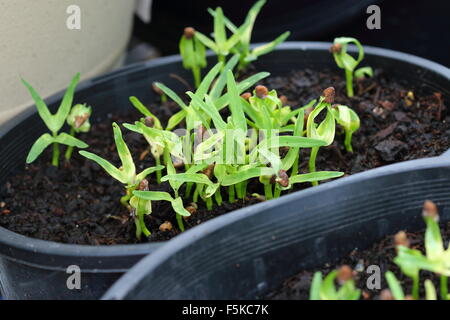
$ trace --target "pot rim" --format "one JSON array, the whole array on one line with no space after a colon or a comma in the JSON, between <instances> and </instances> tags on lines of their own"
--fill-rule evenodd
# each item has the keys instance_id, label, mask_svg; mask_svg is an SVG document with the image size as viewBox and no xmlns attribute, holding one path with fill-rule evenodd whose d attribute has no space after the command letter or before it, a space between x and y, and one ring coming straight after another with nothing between
<instances>
[{"instance_id":1,"label":"pot rim","mask_svg":"<svg viewBox=\"0 0 450 320\"><path fill-rule=\"evenodd\" d=\"M169 252L173 252L176 248L180 248L197 239L200 235L212 232L224 225L240 219L244 216L255 214L263 208L277 208L279 201L287 201L296 197L320 190L326 192L327 189L335 187L341 184L386 175L393 171L401 171L410 169L412 163L417 166L443 165L444 157L450 157L450 149L442 157L438 157L406 161L369 170L359 173L315 187L285 195L281 198L239 209L222 216L217 217L179 235L170 241L163 242L107 246L80 245L60 243L27 237L0 227L0 255L10 260L20 261L26 264L43 267L39 261L38 265L33 262L41 260L34 258L39 255L45 255L69 257L104 258L119 256L134 256L150 252L166 243L163 250L157 250L155 261L161 261ZM373 56L405 61L438 74L450 80L450 69L435 62L413 55L379 47L364 46L366 56ZM78 91L99 83L105 82L122 74L182 61L178 54L145 62L135 63L107 74L80 83L76 91ZM277 51L308 50L314 50L319 51L328 50L331 44L327 42L295 42L285 42L277 47ZM34 104L10 121L0 127L0 138L8 132L19 123L25 120L36 112ZM27 251L32 251L34 255L27 255L27 262L14 257L14 250ZM46 104L50 104L63 98L64 90L45 99ZM53 261L47 261L45 268L59 268ZM356 48L349 46L349 52L356 52ZM186 242L180 247L179 242ZM208 56L213 55L209 51Z\"/></svg>"}]
</instances>

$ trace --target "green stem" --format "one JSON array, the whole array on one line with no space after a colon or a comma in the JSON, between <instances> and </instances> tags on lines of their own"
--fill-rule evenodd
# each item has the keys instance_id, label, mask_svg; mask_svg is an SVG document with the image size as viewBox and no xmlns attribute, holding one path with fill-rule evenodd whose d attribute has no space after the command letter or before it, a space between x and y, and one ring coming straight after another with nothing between
<instances>
[{"instance_id":1,"label":"green stem","mask_svg":"<svg viewBox=\"0 0 450 320\"><path fill-rule=\"evenodd\" d=\"M132 191L134 191L135 190L130 190L133 188L128 188L126 189L126 193L125 195L121 197L120 202L124 207L129 208L129 200L130 200L132 195Z\"/></svg>"},{"instance_id":2,"label":"green stem","mask_svg":"<svg viewBox=\"0 0 450 320\"><path fill-rule=\"evenodd\" d=\"M347 93L348 97L352 97L354 96L353 85L353 72L349 70L346 69L345 71L346 77L346 83Z\"/></svg>"},{"instance_id":3,"label":"green stem","mask_svg":"<svg viewBox=\"0 0 450 320\"><path fill-rule=\"evenodd\" d=\"M353 149L351 144L352 138L352 132L347 130L345 130L345 139L344 144L347 151L353 153Z\"/></svg>"},{"instance_id":4,"label":"green stem","mask_svg":"<svg viewBox=\"0 0 450 320\"><path fill-rule=\"evenodd\" d=\"M193 195L193 202L196 203L198 202L199 193L199 189L197 184Z\"/></svg>"},{"instance_id":5,"label":"green stem","mask_svg":"<svg viewBox=\"0 0 450 320\"><path fill-rule=\"evenodd\" d=\"M245 181L241 184L243 184L242 187L243 198L245 198L247 194L247 192L248 180Z\"/></svg>"},{"instance_id":6,"label":"green stem","mask_svg":"<svg viewBox=\"0 0 450 320\"><path fill-rule=\"evenodd\" d=\"M234 185L232 185L228 187L229 199L229 203L234 203L235 201L235 189Z\"/></svg>"},{"instance_id":7,"label":"green stem","mask_svg":"<svg viewBox=\"0 0 450 320\"><path fill-rule=\"evenodd\" d=\"M413 278L413 282L412 295L415 300L419 300L419 278L418 276Z\"/></svg>"},{"instance_id":8,"label":"green stem","mask_svg":"<svg viewBox=\"0 0 450 320\"><path fill-rule=\"evenodd\" d=\"M218 55L218 62L222 62L223 64L222 69L222 71L225 65L226 59L224 55Z\"/></svg>"},{"instance_id":9,"label":"green stem","mask_svg":"<svg viewBox=\"0 0 450 320\"><path fill-rule=\"evenodd\" d=\"M299 156L298 154L294 162L292 167L291 176L297 175L298 173L299 157Z\"/></svg>"},{"instance_id":10,"label":"green stem","mask_svg":"<svg viewBox=\"0 0 450 320\"><path fill-rule=\"evenodd\" d=\"M52 165L56 167L58 167L59 163L60 150L59 145L60 144L56 143L57 142L53 143L53 150Z\"/></svg>"},{"instance_id":11,"label":"green stem","mask_svg":"<svg viewBox=\"0 0 450 320\"><path fill-rule=\"evenodd\" d=\"M167 102L167 98L166 94L162 94L161 97L161 101L162 103L166 103Z\"/></svg>"},{"instance_id":12,"label":"green stem","mask_svg":"<svg viewBox=\"0 0 450 320\"><path fill-rule=\"evenodd\" d=\"M214 195L217 203L219 207L220 206L222 205L222 197L220 188L218 188L215 193Z\"/></svg>"},{"instance_id":13,"label":"green stem","mask_svg":"<svg viewBox=\"0 0 450 320\"><path fill-rule=\"evenodd\" d=\"M281 193L282 190L279 188L275 187L274 193L274 197L275 199L280 197Z\"/></svg>"},{"instance_id":14,"label":"green stem","mask_svg":"<svg viewBox=\"0 0 450 320\"><path fill-rule=\"evenodd\" d=\"M182 231L180 232L184 232L185 230L183 222L183 220L182 216L177 213L176 216L177 221L179 229Z\"/></svg>"},{"instance_id":15,"label":"green stem","mask_svg":"<svg viewBox=\"0 0 450 320\"><path fill-rule=\"evenodd\" d=\"M319 147L312 147L309 162L309 169L310 173L316 172L316 159L319 149ZM313 186L317 186L319 182L315 181L311 183Z\"/></svg>"},{"instance_id":16,"label":"green stem","mask_svg":"<svg viewBox=\"0 0 450 320\"><path fill-rule=\"evenodd\" d=\"M440 280L440 284L441 300L448 300L448 277L446 276L441 275Z\"/></svg>"},{"instance_id":17,"label":"green stem","mask_svg":"<svg viewBox=\"0 0 450 320\"><path fill-rule=\"evenodd\" d=\"M272 186L271 184L264 184L264 188L265 196L266 200L270 200L273 199Z\"/></svg>"},{"instance_id":18,"label":"green stem","mask_svg":"<svg viewBox=\"0 0 450 320\"><path fill-rule=\"evenodd\" d=\"M71 156L73 152L74 147L72 146L68 146L68 147L65 154L65 158L68 162L71 158ZM70 130L70 135L73 137L75 137L75 130L72 126Z\"/></svg>"},{"instance_id":19,"label":"green stem","mask_svg":"<svg viewBox=\"0 0 450 320\"><path fill-rule=\"evenodd\" d=\"M158 184L161 184L162 173L161 170L157 170L159 171L156 171L157 181ZM157 166L161 165L161 162L160 157L156 157L155 161Z\"/></svg>"},{"instance_id":20,"label":"green stem","mask_svg":"<svg viewBox=\"0 0 450 320\"><path fill-rule=\"evenodd\" d=\"M206 198L206 206L208 211L211 211L213 206L213 202L211 197L207 197L209 198Z\"/></svg>"},{"instance_id":21,"label":"green stem","mask_svg":"<svg viewBox=\"0 0 450 320\"><path fill-rule=\"evenodd\" d=\"M195 86L197 89L200 85L201 81L201 72L199 67L198 66L194 66L192 69L194 80Z\"/></svg>"}]
</instances>

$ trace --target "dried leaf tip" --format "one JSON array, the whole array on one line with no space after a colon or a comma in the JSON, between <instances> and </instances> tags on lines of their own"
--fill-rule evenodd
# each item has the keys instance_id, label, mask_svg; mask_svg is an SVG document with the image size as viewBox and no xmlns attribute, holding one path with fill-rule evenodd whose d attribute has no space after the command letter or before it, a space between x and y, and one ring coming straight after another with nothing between
<instances>
[{"instance_id":1,"label":"dried leaf tip","mask_svg":"<svg viewBox=\"0 0 450 320\"><path fill-rule=\"evenodd\" d=\"M403 231L399 231L394 237L395 246L401 246L408 247L410 246L410 242L408 238L406 233Z\"/></svg>"},{"instance_id":2,"label":"dried leaf tip","mask_svg":"<svg viewBox=\"0 0 450 320\"><path fill-rule=\"evenodd\" d=\"M184 30L184 36L186 39L190 39L194 37L195 33L195 29L191 27L186 27Z\"/></svg>"},{"instance_id":3,"label":"dried leaf tip","mask_svg":"<svg viewBox=\"0 0 450 320\"><path fill-rule=\"evenodd\" d=\"M423 207L423 211L422 214L424 218L426 217L430 217L434 219L437 223L439 220L439 215L437 207L434 202L427 200L424 203Z\"/></svg>"},{"instance_id":4,"label":"dried leaf tip","mask_svg":"<svg viewBox=\"0 0 450 320\"><path fill-rule=\"evenodd\" d=\"M334 101L335 95L335 91L334 87L327 87L323 92L324 101L327 103L332 104Z\"/></svg>"},{"instance_id":5,"label":"dried leaf tip","mask_svg":"<svg viewBox=\"0 0 450 320\"><path fill-rule=\"evenodd\" d=\"M337 279L340 284L342 284L352 279L353 277L353 271L350 266L346 265L342 265L339 269L337 273Z\"/></svg>"},{"instance_id":6,"label":"dried leaf tip","mask_svg":"<svg viewBox=\"0 0 450 320\"><path fill-rule=\"evenodd\" d=\"M148 117L145 118L145 125L148 127L154 127L155 123L155 121L153 117L148 116Z\"/></svg>"},{"instance_id":7,"label":"dried leaf tip","mask_svg":"<svg viewBox=\"0 0 450 320\"><path fill-rule=\"evenodd\" d=\"M155 81L153 84L152 82L152 88L155 93L160 96L164 95L164 93L157 85Z\"/></svg>"},{"instance_id":8,"label":"dried leaf tip","mask_svg":"<svg viewBox=\"0 0 450 320\"><path fill-rule=\"evenodd\" d=\"M266 98L268 94L268 88L262 85L258 85L257 87L256 85L255 92L256 96L261 99L265 99Z\"/></svg>"},{"instance_id":9,"label":"dried leaf tip","mask_svg":"<svg viewBox=\"0 0 450 320\"><path fill-rule=\"evenodd\" d=\"M329 50L330 50L330 52L334 54L336 53L340 53L342 50L342 45L340 43L336 43L332 45Z\"/></svg>"}]
</instances>

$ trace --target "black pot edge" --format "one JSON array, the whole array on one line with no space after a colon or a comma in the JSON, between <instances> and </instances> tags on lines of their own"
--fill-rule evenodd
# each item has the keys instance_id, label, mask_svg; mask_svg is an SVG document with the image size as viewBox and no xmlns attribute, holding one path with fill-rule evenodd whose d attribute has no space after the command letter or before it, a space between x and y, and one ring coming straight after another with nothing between
<instances>
[{"instance_id":1,"label":"black pot edge","mask_svg":"<svg viewBox=\"0 0 450 320\"><path fill-rule=\"evenodd\" d=\"M32 238L21 235L0 227L0 254L6 258L27 265L49 270L55 270L64 271L65 269L58 265L56 260L48 260L48 265L41 265L44 260L37 257L42 255L78 258L83 257L87 258L112 259L118 256L129 256L137 259L160 248L165 243L149 243L129 245L103 246L75 245L59 243ZM406 61L444 76L450 79L450 69L432 61L409 54L377 47L364 46L366 55L371 55L385 57L392 59ZM92 85L108 81L121 74L181 61L181 56L174 55L142 63L133 64L101 76L81 82L78 87L78 91ZM257 204L238 210L225 216L216 218L206 224L206 228L222 225L224 221L231 221L243 215L255 213L265 206L276 206L281 199L285 199L311 192L312 188L300 191L266 203ZM287 42L280 45L276 50L327 50L332 43L322 42ZM370 178L372 174L381 174L400 169L402 164L411 162L409 161L386 166L360 173L318 187L323 188L333 183L346 182L350 179L363 179ZM4 135L15 126L29 117L36 112L34 104L0 128L0 137ZM112 269L98 269L98 265L94 262L83 261L84 272L122 272L127 271L129 266L122 266ZM44 99L48 104L60 100L64 94L64 90ZM26 260L16 258L31 250L34 254L27 256ZM412 161L423 161L428 164L433 158L414 160ZM356 52L355 48L349 46L349 52ZM175 238L190 236L190 232L177 237ZM444 154L450 156L450 150ZM226 217L232 220L221 220ZM207 55L213 55L210 51Z\"/></svg>"}]
</instances>

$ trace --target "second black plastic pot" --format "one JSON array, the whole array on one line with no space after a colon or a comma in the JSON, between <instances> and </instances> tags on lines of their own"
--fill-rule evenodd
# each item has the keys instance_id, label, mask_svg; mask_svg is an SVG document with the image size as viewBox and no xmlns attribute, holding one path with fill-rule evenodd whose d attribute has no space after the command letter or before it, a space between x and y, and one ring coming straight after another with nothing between
<instances>
[{"instance_id":1,"label":"second black plastic pot","mask_svg":"<svg viewBox=\"0 0 450 320\"><path fill-rule=\"evenodd\" d=\"M96 299L121 275L143 257L158 248L161 244L154 243L107 247L86 246L62 244L34 239L16 234L0 227L0 285L2 293L7 299ZM168 57L147 63L135 65L81 84L76 92L75 101L90 104L94 107L93 121L100 121L113 113L132 108L128 97L134 95L150 106L155 100L149 85L154 81L160 81L177 91L185 90L178 81L168 75L172 72L187 78L191 75L182 68L179 57ZM367 47L365 63L386 70L394 78L403 80L413 89L431 93L439 90L447 99L450 95L450 71L446 68L420 58L388 50ZM0 186L4 186L8 178L18 170L23 169L25 158L32 144L46 129L33 107L19 117L0 127ZM294 69L305 69L322 70L326 68L337 71L334 61L328 51L329 43L286 43L274 52L259 59L256 64L257 69L271 72L273 76L285 74ZM288 201L295 195L308 195L307 191L284 197L277 202L246 208L244 212L263 212L268 208L284 204L295 209L296 205ZM81 270L81 290L70 290L67 286L67 280L71 275L66 272L68 267L73 265L79 266ZM58 94L47 100L50 109L54 112L61 101L62 94ZM225 244L224 240L218 239L217 249ZM235 217L235 213L226 216ZM423 160L427 163L433 160Z\"/></svg>"},{"instance_id":2,"label":"second black plastic pot","mask_svg":"<svg viewBox=\"0 0 450 320\"><path fill-rule=\"evenodd\" d=\"M105 295L104 299L246 299L263 298L267 293L280 285L283 280L301 270L316 268L340 258L356 249L364 249L386 236L402 230L414 231L424 227L421 210L424 200L432 200L439 206L442 224L450 220L450 153L440 157L405 162L372 170L293 194L278 199L240 210L206 223L178 237L161 248L151 256L142 260L118 281Z\"/></svg>"}]
</instances>

